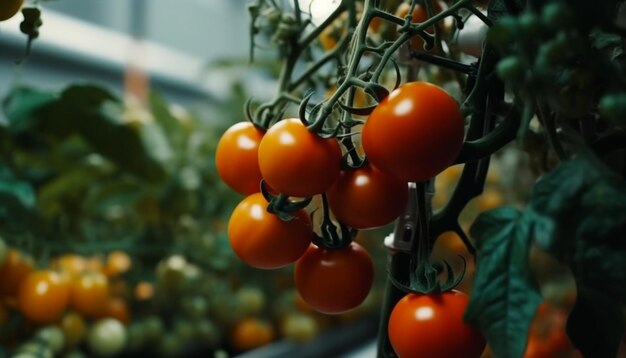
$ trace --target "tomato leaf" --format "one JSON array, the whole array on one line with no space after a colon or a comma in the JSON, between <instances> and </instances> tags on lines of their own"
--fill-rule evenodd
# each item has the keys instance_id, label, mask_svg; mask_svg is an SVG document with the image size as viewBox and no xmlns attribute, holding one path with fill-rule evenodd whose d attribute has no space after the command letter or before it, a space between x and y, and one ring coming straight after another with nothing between
<instances>
[{"instance_id":1,"label":"tomato leaf","mask_svg":"<svg viewBox=\"0 0 626 358\"><path fill-rule=\"evenodd\" d=\"M474 285L466 314L466 320L481 330L491 345L495 356L514 358L522 357L525 349L529 326L542 299L539 290L528 264L530 241L530 220L515 208L503 207L481 214L472 226L471 233L476 241L478 252Z\"/></svg>"},{"instance_id":2,"label":"tomato leaf","mask_svg":"<svg viewBox=\"0 0 626 358\"><path fill-rule=\"evenodd\" d=\"M581 351L585 357L609 358L613 358L617 356L620 345L614 342L620 342L625 331L625 324L620 305L615 299L595 290L583 287L579 287L577 295L577 301L569 316L567 323L567 332L575 347Z\"/></svg>"},{"instance_id":3,"label":"tomato leaf","mask_svg":"<svg viewBox=\"0 0 626 358\"><path fill-rule=\"evenodd\" d=\"M568 323L568 329L573 344L584 352L593 352L593 357L614 357L619 346L624 327L624 322L616 307L620 303L626 303L626 241L624 235L626 231L626 182L616 174L612 172L590 154L583 154L563 163L538 183L529 203L529 211L535 223L534 236L538 244L571 269L580 295ZM589 327L607 327L612 331L583 334ZM591 319L598 321L588 325Z\"/></svg>"},{"instance_id":4,"label":"tomato leaf","mask_svg":"<svg viewBox=\"0 0 626 358\"><path fill-rule=\"evenodd\" d=\"M8 120L10 133L14 134L27 131L37 126L40 117L37 112L54 102L58 97L52 92L38 90L26 87L20 87L13 90L5 99L3 103L3 108Z\"/></svg>"},{"instance_id":5,"label":"tomato leaf","mask_svg":"<svg viewBox=\"0 0 626 358\"><path fill-rule=\"evenodd\" d=\"M590 155L581 155L576 158L565 162L537 183L529 203L529 210L534 222L534 237L538 244L556 258L570 267L579 286L588 286L614 297L622 302L626 302L626 242L624 236L626 226L626 182Z\"/></svg>"}]
</instances>

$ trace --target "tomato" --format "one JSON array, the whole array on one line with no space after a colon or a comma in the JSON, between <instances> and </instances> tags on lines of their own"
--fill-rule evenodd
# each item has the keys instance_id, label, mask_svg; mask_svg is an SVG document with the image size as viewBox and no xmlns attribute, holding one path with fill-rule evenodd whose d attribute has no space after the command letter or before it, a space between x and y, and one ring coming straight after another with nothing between
<instances>
[{"instance_id":1,"label":"tomato","mask_svg":"<svg viewBox=\"0 0 626 358\"><path fill-rule=\"evenodd\" d=\"M113 277L121 275L129 271L132 265L132 260L130 256L125 252L120 250L115 250L110 252L107 256L105 264L103 271L109 277Z\"/></svg>"},{"instance_id":2,"label":"tomato","mask_svg":"<svg viewBox=\"0 0 626 358\"><path fill-rule=\"evenodd\" d=\"M110 295L109 288L109 284L107 278L104 274L97 272L88 272L78 277L72 281L70 305L78 312L88 317L100 317L103 313Z\"/></svg>"},{"instance_id":3,"label":"tomato","mask_svg":"<svg viewBox=\"0 0 626 358\"><path fill-rule=\"evenodd\" d=\"M215 160L218 174L224 183L234 190L244 195L249 195L260 191L261 172L259 168L258 157L258 148L264 133L259 130L250 122L239 122L227 129L221 137L216 148Z\"/></svg>"},{"instance_id":4,"label":"tomato","mask_svg":"<svg viewBox=\"0 0 626 358\"><path fill-rule=\"evenodd\" d=\"M464 123L462 114L455 100L441 88L428 82L411 82L400 86L379 103L365 123L362 130L362 144L365 152L372 165L387 173L406 181L421 182L437 175L453 163L461 149L464 136Z\"/></svg>"},{"instance_id":5,"label":"tomato","mask_svg":"<svg viewBox=\"0 0 626 358\"><path fill-rule=\"evenodd\" d=\"M87 325L84 318L76 312L67 312L63 317L60 323L60 327L64 335L67 347L72 348L76 346L81 343L85 336L87 331Z\"/></svg>"},{"instance_id":6,"label":"tomato","mask_svg":"<svg viewBox=\"0 0 626 358\"><path fill-rule=\"evenodd\" d=\"M266 210L268 203L260 192L247 197L238 204L232 213L229 221L228 230L229 239L232 249L241 260L252 267L267 269L279 268L294 262L307 250L313 234L310 219L306 211L302 209L290 213L294 218L289 221L283 221L277 216Z\"/></svg>"},{"instance_id":7,"label":"tomato","mask_svg":"<svg viewBox=\"0 0 626 358\"><path fill-rule=\"evenodd\" d=\"M49 270L43 270L39 271L35 271L28 275L20 286L18 295L19 307L24 316L34 322L43 324L56 322L61 318L69 303L70 297L70 288L67 279L62 275L56 272Z\"/></svg>"},{"instance_id":8,"label":"tomato","mask_svg":"<svg viewBox=\"0 0 626 358\"><path fill-rule=\"evenodd\" d=\"M420 23L424 22L429 19L427 11L425 5L420 4L416 4L412 13L411 23ZM411 6L409 2L402 2L396 10L395 15L399 17L403 18L407 16ZM425 43L422 37L418 35L414 35L410 40L411 46L416 49L423 49ZM442 4L438 1L436 1L432 4L434 5L433 10L435 14L439 13L443 11ZM434 27L430 25L426 30L429 34L434 34ZM444 23L441 20L440 24Z\"/></svg>"},{"instance_id":9,"label":"tomato","mask_svg":"<svg viewBox=\"0 0 626 358\"><path fill-rule=\"evenodd\" d=\"M105 318L113 318L119 321L124 324L128 324L130 321L130 311L127 302L123 299L119 297L109 297L104 306L102 317Z\"/></svg>"},{"instance_id":10,"label":"tomato","mask_svg":"<svg viewBox=\"0 0 626 358\"><path fill-rule=\"evenodd\" d=\"M0 4L0 21L8 20L18 13L21 8L23 4L23 0L3 0Z\"/></svg>"},{"instance_id":11,"label":"tomato","mask_svg":"<svg viewBox=\"0 0 626 358\"><path fill-rule=\"evenodd\" d=\"M463 316L469 301L469 297L458 291L449 291L438 294L423 294L409 293L397 302L393 309L388 322L388 334L390 342L398 357L425 358L453 358L457 357L472 358L480 357L485 347L485 340L479 332L471 326L463 321Z\"/></svg>"},{"instance_id":12,"label":"tomato","mask_svg":"<svg viewBox=\"0 0 626 358\"><path fill-rule=\"evenodd\" d=\"M8 248L5 259L0 269L0 295L7 295L11 296L17 294L19 286L22 282L34 269L34 263L30 257L13 248Z\"/></svg>"},{"instance_id":13,"label":"tomato","mask_svg":"<svg viewBox=\"0 0 626 358\"><path fill-rule=\"evenodd\" d=\"M298 197L309 197L326 191L339 176L341 165L341 149L337 140L333 138L324 139L309 131L299 119L292 118L283 120L273 125L265 134L259 146L259 162L261 173L267 184L278 192Z\"/></svg>"},{"instance_id":14,"label":"tomato","mask_svg":"<svg viewBox=\"0 0 626 358\"><path fill-rule=\"evenodd\" d=\"M235 324L230 334L230 343L234 351L241 352L262 346L270 343L274 339L275 333L273 327L268 323L256 318L245 318Z\"/></svg>"},{"instance_id":15,"label":"tomato","mask_svg":"<svg viewBox=\"0 0 626 358\"><path fill-rule=\"evenodd\" d=\"M89 330L87 337L87 342L90 350L98 356L103 357L108 357L118 355L124 348L127 342L127 332L125 326L120 322L111 318L105 318L94 323Z\"/></svg>"},{"instance_id":16,"label":"tomato","mask_svg":"<svg viewBox=\"0 0 626 358\"><path fill-rule=\"evenodd\" d=\"M369 164L364 167L352 170L342 171L340 176L327 193L329 207L338 220L354 229L363 229L372 228L388 224L394 220L405 210L408 199L408 188L407 183L381 171Z\"/></svg>"},{"instance_id":17,"label":"tomato","mask_svg":"<svg viewBox=\"0 0 626 358\"><path fill-rule=\"evenodd\" d=\"M329 314L336 314L348 311L358 306L365 300L372 286L374 269L372 259L366 250L356 242L352 242L348 246L338 249L327 249L311 245L305 254L297 261L294 274L296 287L302 299L316 311Z\"/></svg>"},{"instance_id":18,"label":"tomato","mask_svg":"<svg viewBox=\"0 0 626 358\"><path fill-rule=\"evenodd\" d=\"M87 268L87 260L83 256L76 254L68 253L58 257L51 261L50 265L51 267L60 271L65 274L69 275L71 277L76 277L82 274Z\"/></svg>"}]
</instances>

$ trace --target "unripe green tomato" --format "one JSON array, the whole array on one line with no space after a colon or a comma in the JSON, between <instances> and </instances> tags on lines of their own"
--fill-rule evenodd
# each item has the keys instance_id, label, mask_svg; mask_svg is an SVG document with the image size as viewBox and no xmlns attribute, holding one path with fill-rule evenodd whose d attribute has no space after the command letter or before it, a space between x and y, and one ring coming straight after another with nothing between
<instances>
[{"instance_id":1,"label":"unripe green tomato","mask_svg":"<svg viewBox=\"0 0 626 358\"><path fill-rule=\"evenodd\" d=\"M172 335L174 335L179 338L183 345L185 345L193 341L194 337L194 329L193 325L190 320L184 319L179 319L174 323Z\"/></svg>"},{"instance_id":2,"label":"unripe green tomato","mask_svg":"<svg viewBox=\"0 0 626 358\"><path fill-rule=\"evenodd\" d=\"M219 342L221 338L220 332L218 328L212 320L205 318L200 320L193 322L194 334L195 338L203 344L208 347L215 348Z\"/></svg>"},{"instance_id":3,"label":"unripe green tomato","mask_svg":"<svg viewBox=\"0 0 626 358\"><path fill-rule=\"evenodd\" d=\"M309 315L301 313L294 313L296 312L287 314L281 321L281 325L280 326L282 334L285 338L300 342L309 341L317 335L319 329L317 321Z\"/></svg>"},{"instance_id":4,"label":"unripe green tomato","mask_svg":"<svg viewBox=\"0 0 626 358\"><path fill-rule=\"evenodd\" d=\"M573 15L569 7L559 2L552 2L545 5L541 13L541 23L547 28L555 30L563 29L568 27L573 21Z\"/></svg>"},{"instance_id":5,"label":"unripe green tomato","mask_svg":"<svg viewBox=\"0 0 626 358\"><path fill-rule=\"evenodd\" d=\"M245 313L254 315L258 313L262 310L265 305L265 295L263 291L257 288L253 287L241 287L236 293L236 298L241 305Z\"/></svg>"},{"instance_id":6,"label":"unripe green tomato","mask_svg":"<svg viewBox=\"0 0 626 358\"><path fill-rule=\"evenodd\" d=\"M162 337L165 330L163 322L160 317L156 316L150 316L143 321L142 324L145 331L145 340L150 342L154 342L159 341Z\"/></svg>"},{"instance_id":7,"label":"unripe green tomato","mask_svg":"<svg viewBox=\"0 0 626 358\"><path fill-rule=\"evenodd\" d=\"M618 93L616 94L609 94L605 95L600 99L599 104L599 108L601 115L607 118L617 125L626 125L626 93Z\"/></svg>"},{"instance_id":8,"label":"unripe green tomato","mask_svg":"<svg viewBox=\"0 0 626 358\"><path fill-rule=\"evenodd\" d=\"M176 335L172 334L165 334L159 343L159 355L163 357L179 357L183 348L184 348L184 343L181 338Z\"/></svg>"},{"instance_id":9,"label":"unripe green tomato","mask_svg":"<svg viewBox=\"0 0 626 358\"><path fill-rule=\"evenodd\" d=\"M125 326L118 320L111 318L105 318L94 323L90 328L87 337L87 343L90 349L96 356L103 357L110 357L119 354L124 348L127 342L127 334Z\"/></svg>"},{"instance_id":10,"label":"unripe green tomato","mask_svg":"<svg viewBox=\"0 0 626 358\"><path fill-rule=\"evenodd\" d=\"M138 350L143 347L146 343L146 331L144 322L134 322L127 326L127 336L128 334L127 348L132 351Z\"/></svg>"},{"instance_id":11,"label":"unripe green tomato","mask_svg":"<svg viewBox=\"0 0 626 358\"><path fill-rule=\"evenodd\" d=\"M28 341L18 347L14 355L10 357L27 358L53 358L54 354L49 346L46 342L33 341Z\"/></svg>"},{"instance_id":12,"label":"unripe green tomato","mask_svg":"<svg viewBox=\"0 0 626 358\"><path fill-rule=\"evenodd\" d=\"M506 46L515 41L516 38L520 31L520 26L518 21L516 17L510 16L504 16L499 18L496 24L491 28L487 34L487 37L490 42L497 46Z\"/></svg>"},{"instance_id":13,"label":"unripe green tomato","mask_svg":"<svg viewBox=\"0 0 626 358\"><path fill-rule=\"evenodd\" d=\"M519 27L522 34L527 37L531 40L536 40L543 30L541 21L534 13L527 11L519 15L518 21Z\"/></svg>"},{"instance_id":14,"label":"unripe green tomato","mask_svg":"<svg viewBox=\"0 0 626 358\"><path fill-rule=\"evenodd\" d=\"M196 319L200 318L206 315L208 311L208 302L206 298L202 296L187 296L183 298L181 304L183 313L188 317Z\"/></svg>"},{"instance_id":15,"label":"unripe green tomato","mask_svg":"<svg viewBox=\"0 0 626 358\"><path fill-rule=\"evenodd\" d=\"M525 70L524 66L521 61L519 57L515 55L512 55L501 59L496 66L496 72L500 78L506 81L518 81L524 79Z\"/></svg>"},{"instance_id":16,"label":"unripe green tomato","mask_svg":"<svg viewBox=\"0 0 626 358\"><path fill-rule=\"evenodd\" d=\"M65 346L65 338L62 330L57 326L53 325L49 325L40 329L35 335L37 337L47 344L53 353L54 354L58 354Z\"/></svg>"}]
</instances>

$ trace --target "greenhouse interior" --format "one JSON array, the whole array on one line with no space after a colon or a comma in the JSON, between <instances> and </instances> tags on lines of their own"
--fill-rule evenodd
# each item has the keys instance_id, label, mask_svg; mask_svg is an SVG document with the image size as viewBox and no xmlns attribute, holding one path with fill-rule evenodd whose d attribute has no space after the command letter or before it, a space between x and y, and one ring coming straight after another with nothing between
<instances>
[{"instance_id":1,"label":"greenhouse interior","mask_svg":"<svg viewBox=\"0 0 626 358\"><path fill-rule=\"evenodd\" d=\"M0 0L0 357L39 358L124 357L305 358L626 358L626 2L620 0L183 0Z\"/></svg>"}]
</instances>

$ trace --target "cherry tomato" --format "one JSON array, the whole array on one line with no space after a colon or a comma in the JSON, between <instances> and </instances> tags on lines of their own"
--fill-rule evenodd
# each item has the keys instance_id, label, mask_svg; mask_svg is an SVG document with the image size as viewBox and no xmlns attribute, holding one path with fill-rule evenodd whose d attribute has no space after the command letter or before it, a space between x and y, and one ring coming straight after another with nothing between
<instances>
[{"instance_id":1,"label":"cherry tomato","mask_svg":"<svg viewBox=\"0 0 626 358\"><path fill-rule=\"evenodd\" d=\"M455 100L441 88L428 82L411 82L400 86L380 102L364 124L362 131L362 144L365 152L372 165L387 173L406 181L420 182L435 176L453 163L463 145L464 127L463 117Z\"/></svg>"},{"instance_id":2,"label":"cherry tomato","mask_svg":"<svg viewBox=\"0 0 626 358\"><path fill-rule=\"evenodd\" d=\"M107 255L105 265L103 269L105 275L109 277L115 277L123 274L129 271L132 265L132 260L130 256L126 252L119 250L114 250Z\"/></svg>"},{"instance_id":3,"label":"cherry tomato","mask_svg":"<svg viewBox=\"0 0 626 358\"><path fill-rule=\"evenodd\" d=\"M117 320L126 325L130 322L131 317L129 308L127 302L123 299L119 297L109 297L105 304L104 309L102 314L102 318L113 318Z\"/></svg>"},{"instance_id":4,"label":"cherry tomato","mask_svg":"<svg viewBox=\"0 0 626 358\"><path fill-rule=\"evenodd\" d=\"M0 295L5 295L12 296L16 294L21 283L34 269L34 263L30 257L13 248L8 248L5 259L3 263L0 267Z\"/></svg>"},{"instance_id":5,"label":"cherry tomato","mask_svg":"<svg viewBox=\"0 0 626 358\"><path fill-rule=\"evenodd\" d=\"M3 0L0 4L0 21L8 20L18 13L21 8L23 4L23 0Z\"/></svg>"},{"instance_id":6,"label":"cherry tomato","mask_svg":"<svg viewBox=\"0 0 626 358\"><path fill-rule=\"evenodd\" d=\"M313 235L310 218L305 210L300 210L290 213L294 218L289 221L283 221L277 216L266 210L268 203L260 192L247 197L238 204L232 213L229 221L228 230L229 239L232 249L241 260L252 267L267 269L279 268L294 262L307 250Z\"/></svg>"},{"instance_id":7,"label":"cherry tomato","mask_svg":"<svg viewBox=\"0 0 626 358\"><path fill-rule=\"evenodd\" d=\"M316 311L329 314L336 314L348 311L358 306L365 300L372 286L374 269L372 259L366 250L355 241L342 249L327 249L311 245L305 254L297 261L294 274L296 287L302 299Z\"/></svg>"},{"instance_id":8,"label":"cherry tomato","mask_svg":"<svg viewBox=\"0 0 626 358\"><path fill-rule=\"evenodd\" d=\"M65 337L66 342L66 346L71 348L75 347L82 342L86 334L87 330L87 325L84 318L79 314L75 312L70 311L64 315L59 325Z\"/></svg>"},{"instance_id":9,"label":"cherry tomato","mask_svg":"<svg viewBox=\"0 0 626 358\"><path fill-rule=\"evenodd\" d=\"M127 342L127 332L125 326L120 322L111 318L107 318L96 321L90 328L87 335L87 343L90 349L96 356L103 357L110 357L120 354Z\"/></svg>"},{"instance_id":10,"label":"cherry tomato","mask_svg":"<svg viewBox=\"0 0 626 358\"><path fill-rule=\"evenodd\" d=\"M259 145L264 134L259 130L250 122L240 122L235 124L225 131L218 143L216 150L215 158L217 170L220 177L230 188L244 195L249 195L260 191L261 172L259 168L258 157L258 151Z\"/></svg>"},{"instance_id":11,"label":"cherry tomato","mask_svg":"<svg viewBox=\"0 0 626 358\"><path fill-rule=\"evenodd\" d=\"M299 119L292 118L280 121L271 127L264 136L259 146L259 165L263 177L270 187L281 193L299 197L309 197L326 191L338 177L341 169L341 149L337 140L333 138L329 139L324 139L309 131Z\"/></svg>"},{"instance_id":12,"label":"cherry tomato","mask_svg":"<svg viewBox=\"0 0 626 358\"><path fill-rule=\"evenodd\" d=\"M68 253L58 257L51 261L50 266L55 269L71 277L76 277L82 274L87 268L87 260L83 256L76 254Z\"/></svg>"},{"instance_id":13,"label":"cherry tomato","mask_svg":"<svg viewBox=\"0 0 626 358\"><path fill-rule=\"evenodd\" d=\"M340 176L327 193L329 205L331 210L338 220L355 229L363 229L372 228L388 224L397 218L406 208L408 197L408 188L407 183L383 172L370 165L353 170L342 171Z\"/></svg>"},{"instance_id":14,"label":"cherry tomato","mask_svg":"<svg viewBox=\"0 0 626 358\"><path fill-rule=\"evenodd\" d=\"M100 317L104 311L110 295L108 279L105 275L99 272L88 272L76 278L72 282L70 303L74 310L88 317Z\"/></svg>"},{"instance_id":15,"label":"cherry tomato","mask_svg":"<svg viewBox=\"0 0 626 358\"><path fill-rule=\"evenodd\" d=\"M20 309L24 316L34 322L44 324L49 323L53 323L59 320L68 306L70 297L70 288L66 277L56 272L48 270L43 270L39 271L35 271L28 275L19 288L18 300Z\"/></svg>"},{"instance_id":16,"label":"cherry tomato","mask_svg":"<svg viewBox=\"0 0 626 358\"><path fill-rule=\"evenodd\" d=\"M479 332L471 326L463 321L463 316L470 298L459 291L449 291L438 294L421 294L409 293L397 302L390 316L388 324L388 334L390 342L398 357L425 358L451 358L455 357L474 358L480 357L485 347L485 340Z\"/></svg>"},{"instance_id":17,"label":"cherry tomato","mask_svg":"<svg viewBox=\"0 0 626 358\"><path fill-rule=\"evenodd\" d=\"M412 14L411 23L420 23L424 22L429 19L426 7L421 4L416 4L413 10ZM402 2L396 10L395 15L399 17L403 18L407 16L411 7L410 3L406 2ZM424 41L422 37L418 35L414 35L410 40L411 46L416 49L424 49ZM443 11L442 4L438 1L433 2L434 8L433 10L435 14L439 13ZM429 34L434 34L434 27L430 25L426 30Z\"/></svg>"},{"instance_id":18,"label":"cherry tomato","mask_svg":"<svg viewBox=\"0 0 626 358\"><path fill-rule=\"evenodd\" d=\"M274 339L275 333L273 327L268 323L256 318L245 318L235 324L230 334L230 343L234 351L241 352L262 346L270 343Z\"/></svg>"}]
</instances>

